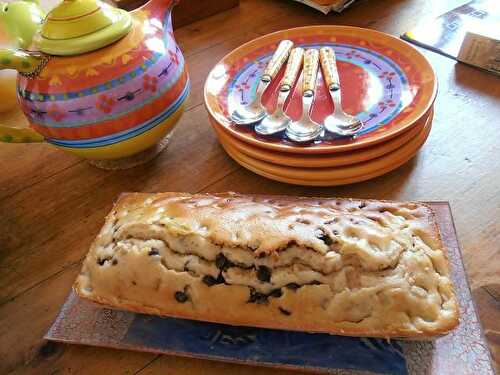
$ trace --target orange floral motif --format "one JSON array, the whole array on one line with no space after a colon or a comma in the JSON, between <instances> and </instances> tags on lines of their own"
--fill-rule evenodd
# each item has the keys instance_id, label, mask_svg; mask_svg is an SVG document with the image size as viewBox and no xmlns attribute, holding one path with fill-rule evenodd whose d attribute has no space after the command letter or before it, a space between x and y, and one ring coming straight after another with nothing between
<instances>
[{"instance_id":1,"label":"orange floral motif","mask_svg":"<svg viewBox=\"0 0 500 375\"><path fill-rule=\"evenodd\" d=\"M96 107L100 110L105 113L110 113L115 103L115 100L111 97L107 95L103 94L102 94L100 95L99 95L97 103L96 102Z\"/></svg>"},{"instance_id":2,"label":"orange floral motif","mask_svg":"<svg viewBox=\"0 0 500 375\"><path fill-rule=\"evenodd\" d=\"M143 76L143 87L145 91L148 91L155 92L157 89L158 78L147 74Z\"/></svg>"},{"instance_id":3,"label":"orange floral motif","mask_svg":"<svg viewBox=\"0 0 500 375\"><path fill-rule=\"evenodd\" d=\"M61 109L56 103L50 105L47 112L48 116L57 122L60 122L65 116L64 112Z\"/></svg>"},{"instance_id":4,"label":"orange floral motif","mask_svg":"<svg viewBox=\"0 0 500 375\"><path fill-rule=\"evenodd\" d=\"M49 83L50 86L57 86L61 85L61 80L58 75L53 75L50 80Z\"/></svg>"},{"instance_id":5,"label":"orange floral motif","mask_svg":"<svg viewBox=\"0 0 500 375\"><path fill-rule=\"evenodd\" d=\"M90 68L86 70L85 74L90 77L91 76L98 76L99 74L97 70L93 68Z\"/></svg>"},{"instance_id":6,"label":"orange floral motif","mask_svg":"<svg viewBox=\"0 0 500 375\"><path fill-rule=\"evenodd\" d=\"M236 85L236 89L241 92L244 92L250 89L250 84L247 82L241 82L241 83Z\"/></svg>"},{"instance_id":7,"label":"orange floral motif","mask_svg":"<svg viewBox=\"0 0 500 375\"><path fill-rule=\"evenodd\" d=\"M122 63L123 65L127 64L131 59L132 61L132 57L130 56L131 55L125 54L121 57Z\"/></svg>"},{"instance_id":8,"label":"orange floral motif","mask_svg":"<svg viewBox=\"0 0 500 375\"><path fill-rule=\"evenodd\" d=\"M385 78L390 79L392 78L397 74L394 72L383 71L378 77L382 79L387 79Z\"/></svg>"},{"instance_id":9,"label":"orange floral motif","mask_svg":"<svg viewBox=\"0 0 500 375\"><path fill-rule=\"evenodd\" d=\"M363 56L356 51L355 50L351 50L351 51L346 52L345 56L347 57L345 58L351 59L355 57L358 58L362 58Z\"/></svg>"},{"instance_id":10,"label":"orange floral motif","mask_svg":"<svg viewBox=\"0 0 500 375\"><path fill-rule=\"evenodd\" d=\"M378 102L378 106L380 111L383 111L389 107L392 108L396 106L396 103L391 99L387 99L387 100Z\"/></svg>"}]
</instances>

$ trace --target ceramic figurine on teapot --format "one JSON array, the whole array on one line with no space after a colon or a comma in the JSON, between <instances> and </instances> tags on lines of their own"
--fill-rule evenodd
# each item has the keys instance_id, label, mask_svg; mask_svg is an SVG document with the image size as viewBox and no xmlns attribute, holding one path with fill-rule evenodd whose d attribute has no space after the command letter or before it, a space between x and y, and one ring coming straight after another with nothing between
<instances>
[{"instance_id":1,"label":"ceramic figurine on teapot","mask_svg":"<svg viewBox=\"0 0 500 375\"><path fill-rule=\"evenodd\" d=\"M145 153L153 155L171 132L181 116L189 90L189 80L183 56L177 45L172 31L171 12L175 0L151 0L143 6L129 13L95 0L65 0L50 12L42 23L19 28L18 33L24 40L32 35L32 44L28 47L25 42L22 50L0 50L0 69L17 69L18 73L17 93L21 107L30 124L30 128L13 128L0 125L0 140L6 142L47 142L59 148L95 162L99 166L107 167L106 160L120 161L124 160L144 160ZM10 7L2 6L0 20L9 18ZM37 5L29 1L30 7Z\"/></svg>"}]
</instances>

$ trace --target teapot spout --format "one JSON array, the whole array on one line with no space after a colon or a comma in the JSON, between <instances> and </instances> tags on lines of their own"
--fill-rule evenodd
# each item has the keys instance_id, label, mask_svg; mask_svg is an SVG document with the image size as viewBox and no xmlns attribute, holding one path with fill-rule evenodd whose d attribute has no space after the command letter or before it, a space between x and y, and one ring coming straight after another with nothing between
<instances>
[{"instance_id":1,"label":"teapot spout","mask_svg":"<svg viewBox=\"0 0 500 375\"><path fill-rule=\"evenodd\" d=\"M47 58L41 54L36 52L32 52L20 50L4 49L0 49L0 69L13 69L26 76L35 75L42 70L44 66L47 62Z\"/></svg>"}]
</instances>

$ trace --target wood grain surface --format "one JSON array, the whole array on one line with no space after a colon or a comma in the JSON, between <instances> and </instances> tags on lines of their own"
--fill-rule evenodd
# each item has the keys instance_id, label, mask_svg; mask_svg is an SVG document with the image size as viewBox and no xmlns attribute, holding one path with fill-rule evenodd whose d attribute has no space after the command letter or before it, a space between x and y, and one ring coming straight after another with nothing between
<instances>
[{"instance_id":1,"label":"wood grain surface","mask_svg":"<svg viewBox=\"0 0 500 375\"><path fill-rule=\"evenodd\" d=\"M184 26L194 22L232 8L239 5L239 0L183 0L174 8L173 15L173 24L175 28ZM131 10L140 7L148 1L146 0L105 0L119 7L127 10Z\"/></svg>"},{"instance_id":2,"label":"wood grain surface","mask_svg":"<svg viewBox=\"0 0 500 375\"><path fill-rule=\"evenodd\" d=\"M500 160L500 79L483 71L456 63L451 59L423 50L439 76L439 92L435 107L434 125L428 141L414 159L394 172L367 182L336 188L317 188L293 186L267 180L241 168L225 154L209 124L202 100L203 83L211 67L222 57L237 46L258 36L285 28L317 24L337 24L367 27L398 35L414 26L425 18L436 16L464 2L460 0L433 1L429 0L361 0L340 15L325 15L290 0L242 0L238 7L178 29L174 33L185 55L192 80L192 92L187 109L167 150L149 164L125 171L103 171L47 145L0 145L0 288L0 373L83 374L283 374L288 372L173 357L44 342L42 338L57 314L69 291L90 244L117 196L124 191L164 191L265 193L407 200L448 200L451 204L468 274L481 319L497 366L500 362ZM22 124L23 120L13 114L8 122Z\"/></svg>"}]
</instances>

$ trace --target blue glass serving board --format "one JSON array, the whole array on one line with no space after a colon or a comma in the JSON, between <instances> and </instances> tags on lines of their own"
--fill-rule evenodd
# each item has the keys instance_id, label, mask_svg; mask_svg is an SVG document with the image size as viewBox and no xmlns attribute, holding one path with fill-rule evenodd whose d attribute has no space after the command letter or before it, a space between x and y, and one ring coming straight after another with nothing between
<instances>
[{"instance_id":1,"label":"blue glass serving board","mask_svg":"<svg viewBox=\"0 0 500 375\"><path fill-rule=\"evenodd\" d=\"M160 349L167 348L171 351L179 353L189 353L194 356L241 362L250 362L278 366L285 364L309 369L324 370L336 368L364 370L386 374L407 374L406 363L401 346L394 341L390 342L380 339L344 337L325 334L316 334L244 327L235 327L224 325L170 318L165 318L137 315L130 326L125 338L129 343L140 346L147 346Z\"/></svg>"}]
</instances>

